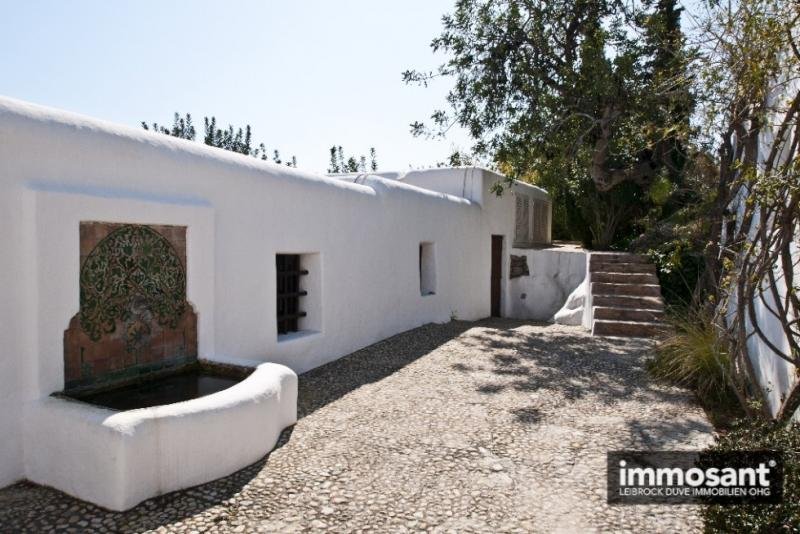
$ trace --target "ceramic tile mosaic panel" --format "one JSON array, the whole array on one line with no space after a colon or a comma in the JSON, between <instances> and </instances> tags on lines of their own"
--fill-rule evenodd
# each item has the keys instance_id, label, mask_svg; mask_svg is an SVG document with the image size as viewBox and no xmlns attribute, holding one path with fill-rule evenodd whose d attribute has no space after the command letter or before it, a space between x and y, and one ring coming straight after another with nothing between
<instances>
[{"instance_id":1,"label":"ceramic tile mosaic panel","mask_svg":"<svg viewBox=\"0 0 800 534\"><path fill-rule=\"evenodd\" d=\"M80 310L72 319L65 333L65 390L103 386L136 378L146 373L180 365L197 359L197 316L186 299L186 226L142 225L96 222L80 222Z\"/></svg>"}]
</instances>

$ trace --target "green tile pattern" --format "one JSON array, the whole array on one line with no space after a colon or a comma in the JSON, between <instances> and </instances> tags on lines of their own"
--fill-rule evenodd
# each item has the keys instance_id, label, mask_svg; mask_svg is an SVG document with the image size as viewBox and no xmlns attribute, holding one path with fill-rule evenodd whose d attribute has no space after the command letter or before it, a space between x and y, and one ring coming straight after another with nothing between
<instances>
[{"instance_id":1,"label":"green tile pattern","mask_svg":"<svg viewBox=\"0 0 800 534\"><path fill-rule=\"evenodd\" d=\"M99 341L103 335L113 333L118 320L131 325L126 335L129 351L135 350L142 339L146 338L147 321L139 321L135 316L144 313L165 328L176 328L186 308L186 274L180 258L169 241L151 228L141 225L124 225L113 231L98 243L85 260L80 272L80 309L79 316L81 328L94 341Z\"/></svg>"}]
</instances>

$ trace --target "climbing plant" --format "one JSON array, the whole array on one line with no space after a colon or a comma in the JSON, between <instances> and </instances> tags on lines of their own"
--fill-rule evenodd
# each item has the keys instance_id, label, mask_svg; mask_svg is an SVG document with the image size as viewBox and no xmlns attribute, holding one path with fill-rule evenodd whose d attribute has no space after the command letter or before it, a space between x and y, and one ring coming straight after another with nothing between
<instances>
[{"instance_id":1,"label":"climbing plant","mask_svg":"<svg viewBox=\"0 0 800 534\"><path fill-rule=\"evenodd\" d=\"M709 2L707 15L701 27L708 39L701 70L705 83L704 107L710 131L719 132L719 176L716 208L706 215L719 223L712 230L722 234L724 239L711 241L707 251L709 286L715 287L710 304L718 311L718 323L729 342L731 386L750 415L773 416L766 403L766 384L760 384L754 368L766 355L752 349L753 342L759 342L776 356L800 369L800 280L798 238L800 234L800 173L798 155L800 140L800 36L800 5L789 0L742 0L736 3L722 4ZM785 422L800 408L800 380L781 400L776 418Z\"/></svg>"}]
</instances>

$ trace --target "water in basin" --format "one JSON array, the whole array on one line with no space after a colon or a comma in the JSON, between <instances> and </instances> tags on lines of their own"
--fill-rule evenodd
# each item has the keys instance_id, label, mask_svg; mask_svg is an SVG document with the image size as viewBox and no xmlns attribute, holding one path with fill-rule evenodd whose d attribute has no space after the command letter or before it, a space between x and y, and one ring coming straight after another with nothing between
<instances>
[{"instance_id":1,"label":"water in basin","mask_svg":"<svg viewBox=\"0 0 800 534\"><path fill-rule=\"evenodd\" d=\"M193 369L155 378L142 382L108 390L74 397L82 401L101 406L121 411L176 403L201 397L226 389L241 381L241 378L235 378L201 368Z\"/></svg>"}]
</instances>

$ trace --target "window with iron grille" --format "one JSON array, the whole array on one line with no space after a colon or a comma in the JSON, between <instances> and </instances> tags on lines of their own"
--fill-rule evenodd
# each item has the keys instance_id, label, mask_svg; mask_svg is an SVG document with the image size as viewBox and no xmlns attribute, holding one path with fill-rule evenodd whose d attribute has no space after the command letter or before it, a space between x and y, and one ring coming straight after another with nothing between
<instances>
[{"instance_id":1,"label":"window with iron grille","mask_svg":"<svg viewBox=\"0 0 800 534\"><path fill-rule=\"evenodd\" d=\"M299 319L306 316L306 312L300 309L300 297L307 296L307 291L301 289L301 277L308 274L307 270L302 269L301 262L301 256L296 254L277 254L276 259L277 283L277 319L278 335L298 331Z\"/></svg>"}]
</instances>

